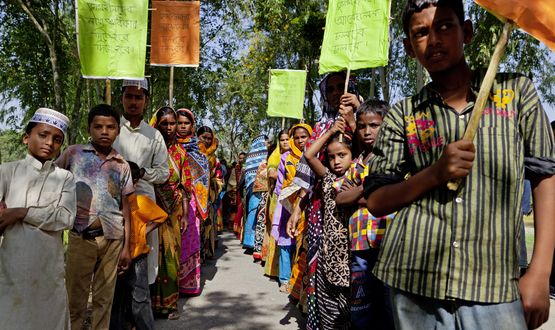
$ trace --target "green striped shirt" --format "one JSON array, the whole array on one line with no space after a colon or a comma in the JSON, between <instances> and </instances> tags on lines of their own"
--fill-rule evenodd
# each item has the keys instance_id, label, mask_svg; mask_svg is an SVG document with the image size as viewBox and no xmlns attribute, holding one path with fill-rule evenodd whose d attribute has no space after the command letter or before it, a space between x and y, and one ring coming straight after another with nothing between
<instances>
[{"instance_id":1,"label":"green striped shirt","mask_svg":"<svg viewBox=\"0 0 555 330\"><path fill-rule=\"evenodd\" d=\"M441 187L428 192L424 197L399 211L387 230L378 262L374 269L375 274L389 286L415 294L437 299L458 299L486 303L510 302L518 298L518 261L520 228L522 224L521 202L526 161L530 159L549 164L554 163L554 141L550 126L531 79L515 74L498 74L495 81L475 138L476 156L471 172L457 193ZM395 105L385 118L374 148L375 157L370 161L371 173L404 177L408 174L414 174L431 165L439 159L446 145L462 138L474 105L471 101L462 112L458 113L442 101L441 96L428 85L419 94L405 99ZM482 76L477 72L471 91L477 94Z\"/></svg>"}]
</instances>

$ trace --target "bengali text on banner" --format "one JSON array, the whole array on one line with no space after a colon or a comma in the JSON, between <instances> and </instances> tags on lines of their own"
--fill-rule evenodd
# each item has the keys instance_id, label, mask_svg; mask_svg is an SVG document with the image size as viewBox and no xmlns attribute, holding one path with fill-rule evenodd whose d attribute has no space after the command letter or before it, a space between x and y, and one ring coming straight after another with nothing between
<instances>
[{"instance_id":1,"label":"bengali text on banner","mask_svg":"<svg viewBox=\"0 0 555 330\"><path fill-rule=\"evenodd\" d=\"M152 1L153 6L151 27L151 48L150 61L151 65L169 66L198 67L200 58L200 1L194 1L180 2L176 1Z\"/></svg>"},{"instance_id":2,"label":"bengali text on banner","mask_svg":"<svg viewBox=\"0 0 555 330\"><path fill-rule=\"evenodd\" d=\"M82 75L86 78L139 79L144 77L148 20L148 0L128 0L124 1L112 0L78 0L76 9L77 15L78 45Z\"/></svg>"},{"instance_id":3,"label":"bengali text on banner","mask_svg":"<svg viewBox=\"0 0 555 330\"><path fill-rule=\"evenodd\" d=\"M388 59L389 37L388 27L390 8L390 0L329 0L323 43L319 63L319 73L338 72L349 68L353 70L383 66L387 64Z\"/></svg>"}]
</instances>

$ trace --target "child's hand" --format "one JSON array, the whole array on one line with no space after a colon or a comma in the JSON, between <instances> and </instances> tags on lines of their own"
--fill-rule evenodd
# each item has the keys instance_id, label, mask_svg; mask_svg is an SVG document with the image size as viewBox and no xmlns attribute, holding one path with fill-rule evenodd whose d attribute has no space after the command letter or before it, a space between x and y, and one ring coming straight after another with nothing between
<instances>
[{"instance_id":1,"label":"child's hand","mask_svg":"<svg viewBox=\"0 0 555 330\"><path fill-rule=\"evenodd\" d=\"M347 191L357 186L352 181L348 180L344 180L344 181L341 186L339 192L342 192Z\"/></svg>"},{"instance_id":2,"label":"child's hand","mask_svg":"<svg viewBox=\"0 0 555 330\"><path fill-rule=\"evenodd\" d=\"M333 126L330 128L330 132L332 135L338 133L336 132L344 133L345 131L346 124L345 123L345 119L342 117L338 117L335 122Z\"/></svg>"},{"instance_id":3,"label":"child's hand","mask_svg":"<svg viewBox=\"0 0 555 330\"><path fill-rule=\"evenodd\" d=\"M126 272L131 264L131 260L129 250L124 246L121 251L120 253L119 260L117 268L118 272L118 276Z\"/></svg>"},{"instance_id":4,"label":"child's hand","mask_svg":"<svg viewBox=\"0 0 555 330\"><path fill-rule=\"evenodd\" d=\"M450 144L445 148L441 157L433 166L437 169L431 173L434 173L439 184L443 184L453 179L463 178L469 175L475 156L475 148L472 142L463 140L459 140Z\"/></svg>"},{"instance_id":5,"label":"child's hand","mask_svg":"<svg viewBox=\"0 0 555 330\"><path fill-rule=\"evenodd\" d=\"M0 210L0 235L4 233L5 229L10 226L21 220L26 216L27 212L27 208L5 208Z\"/></svg>"}]
</instances>

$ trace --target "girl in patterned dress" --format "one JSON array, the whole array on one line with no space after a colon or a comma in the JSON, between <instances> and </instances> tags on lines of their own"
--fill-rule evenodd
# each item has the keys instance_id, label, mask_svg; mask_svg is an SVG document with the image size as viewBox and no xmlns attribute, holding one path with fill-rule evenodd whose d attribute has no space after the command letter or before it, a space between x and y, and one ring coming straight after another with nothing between
<instances>
[{"instance_id":1,"label":"girl in patterned dress","mask_svg":"<svg viewBox=\"0 0 555 330\"><path fill-rule=\"evenodd\" d=\"M351 146L351 135L345 133L346 121L340 116L331 128L312 144L303 156L320 181L321 193L323 200L323 223L320 244L318 251L318 262L312 279L315 290L316 303L309 306L308 313L314 315L322 329L347 329L350 325L349 302L350 292L349 288L350 280L349 243L348 229L347 224L342 222L343 217L338 212L335 201L337 193L337 183L345 174L350 167L352 159ZM321 162L317 156L318 151L327 143L327 147L325 160L326 166Z\"/></svg>"}]
</instances>

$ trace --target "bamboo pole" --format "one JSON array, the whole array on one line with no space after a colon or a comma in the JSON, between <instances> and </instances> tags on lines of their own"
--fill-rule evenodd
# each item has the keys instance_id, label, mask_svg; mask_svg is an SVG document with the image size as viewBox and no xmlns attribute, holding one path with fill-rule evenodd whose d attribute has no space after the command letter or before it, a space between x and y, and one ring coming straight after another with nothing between
<instances>
[{"instance_id":1,"label":"bamboo pole","mask_svg":"<svg viewBox=\"0 0 555 330\"><path fill-rule=\"evenodd\" d=\"M467 127L462 140L473 141L486 103L496 75L502 55L503 55L507 45L509 36L514 26L512 22L508 21L504 24L503 29L496 46L481 86ZM458 190L462 180L460 179L448 181L447 188L454 191Z\"/></svg>"},{"instance_id":2,"label":"bamboo pole","mask_svg":"<svg viewBox=\"0 0 555 330\"><path fill-rule=\"evenodd\" d=\"M344 93L345 95L348 91L349 81L351 71L350 66L347 70L345 82L344 89ZM343 142L343 134L340 134L339 137L339 142Z\"/></svg>"},{"instance_id":3,"label":"bamboo pole","mask_svg":"<svg viewBox=\"0 0 555 330\"><path fill-rule=\"evenodd\" d=\"M173 107L173 98L174 80L174 66L170 66L170 70L169 85L169 106L172 107Z\"/></svg>"},{"instance_id":4,"label":"bamboo pole","mask_svg":"<svg viewBox=\"0 0 555 330\"><path fill-rule=\"evenodd\" d=\"M111 81L110 79L106 79L105 84L105 102L106 104L111 105Z\"/></svg>"}]
</instances>

